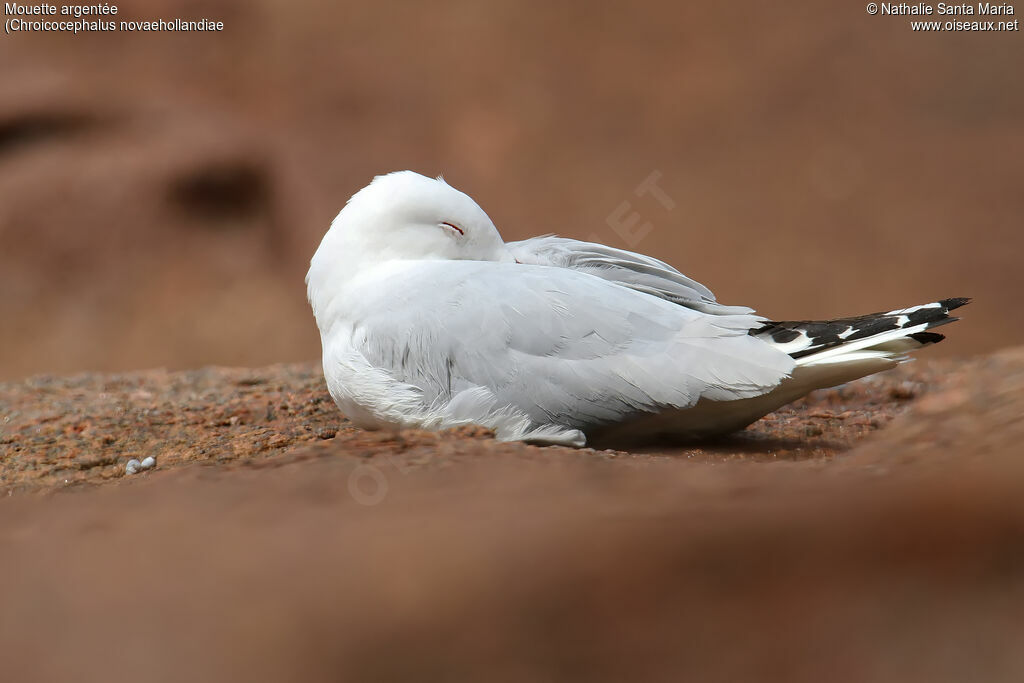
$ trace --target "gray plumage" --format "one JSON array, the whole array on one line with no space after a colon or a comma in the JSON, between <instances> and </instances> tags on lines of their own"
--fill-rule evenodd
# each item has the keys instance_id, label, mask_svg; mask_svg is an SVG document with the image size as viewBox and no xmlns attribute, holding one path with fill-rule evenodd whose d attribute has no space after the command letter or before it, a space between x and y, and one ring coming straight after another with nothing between
<instances>
[{"instance_id":1,"label":"gray plumage","mask_svg":"<svg viewBox=\"0 0 1024 683\"><path fill-rule=\"evenodd\" d=\"M486 214L470 198L441 181L403 172L382 176L355 195L336 218L312 260L307 280L308 293L321 334L325 378L335 402L356 424L371 428L441 428L477 423L494 429L498 438L576 445L703 437L731 431L816 388L832 385L896 365L909 350L937 340L927 329L949 319L939 303L886 314L895 322L859 318L848 342L837 338L845 327L812 322L789 328L754 314L750 308L720 305L709 289L657 259L601 245L550 236L505 244ZM803 353L789 353L786 343Z\"/></svg>"}]
</instances>

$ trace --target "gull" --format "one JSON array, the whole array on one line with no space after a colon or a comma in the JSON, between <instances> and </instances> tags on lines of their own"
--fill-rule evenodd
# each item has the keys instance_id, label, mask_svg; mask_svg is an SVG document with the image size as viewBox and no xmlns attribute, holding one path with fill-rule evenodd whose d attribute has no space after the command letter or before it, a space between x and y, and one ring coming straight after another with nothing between
<instances>
[{"instance_id":1,"label":"gull","mask_svg":"<svg viewBox=\"0 0 1024 683\"><path fill-rule=\"evenodd\" d=\"M908 352L944 339L930 329L957 320L948 314L969 299L951 298L887 312L823 321L772 321L747 308L720 304L710 290L659 259L603 245L548 235L506 244L488 215L472 198L444 182L406 170L379 176L353 195L335 218L311 260L306 279L308 298L321 335L323 372L332 399L354 425L368 429L444 429L472 424L490 428L499 440L580 447L687 441L727 434L816 389L839 385L904 362Z\"/></svg>"}]
</instances>

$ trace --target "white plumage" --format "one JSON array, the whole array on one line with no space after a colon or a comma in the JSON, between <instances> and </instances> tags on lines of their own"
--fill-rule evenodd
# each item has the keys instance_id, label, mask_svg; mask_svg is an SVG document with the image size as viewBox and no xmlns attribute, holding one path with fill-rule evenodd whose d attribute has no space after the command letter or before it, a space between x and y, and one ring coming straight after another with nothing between
<instances>
[{"instance_id":1,"label":"white plumage","mask_svg":"<svg viewBox=\"0 0 1024 683\"><path fill-rule=\"evenodd\" d=\"M718 304L710 290L657 259L601 245L549 236L506 244L486 214L471 198L443 182L406 171L380 176L353 196L336 218L313 257L306 280L308 296L321 334L324 372L329 391L343 413L357 425L368 428L444 428L474 423L493 429L499 439L580 446L709 436L735 430L813 389L837 384L895 365L907 350L942 338L923 330L950 319L940 304L923 320L922 307L828 323L774 323L746 308ZM889 324L894 313L908 318L901 326Z\"/></svg>"}]
</instances>

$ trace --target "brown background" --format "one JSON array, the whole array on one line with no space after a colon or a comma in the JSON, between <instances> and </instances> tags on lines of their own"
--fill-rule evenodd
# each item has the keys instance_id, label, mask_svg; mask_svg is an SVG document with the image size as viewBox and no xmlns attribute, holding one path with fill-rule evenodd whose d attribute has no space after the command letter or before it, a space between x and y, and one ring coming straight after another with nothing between
<instances>
[{"instance_id":1,"label":"brown background","mask_svg":"<svg viewBox=\"0 0 1024 683\"><path fill-rule=\"evenodd\" d=\"M0 377L155 366L250 365L317 358L319 341L304 298L304 266L329 222L348 196L377 173L404 168L439 174L477 198L509 240L549 231L656 254L710 285L724 302L750 304L774 318L809 318L873 311L961 294L977 298L938 355L975 354L1018 343L1024 326L1020 310L1024 143L1021 33L912 33L906 17L867 16L863 3L558 3L511 1L327 3L222 0L126 2L116 19L209 17L226 23L219 34L104 33L0 35ZM653 229L638 243L611 229L607 218L625 201ZM670 211L633 189L654 171L676 207Z\"/></svg>"},{"instance_id":2,"label":"brown background","mask_svg":"<svg viewBox=\"0 0 1024 683\"><path fill-rule=\"evenodd\" d=\"M0 35L0 380L38 373L313 360L319 345L301 284L308 257L344 200L377 173L406 167L445 177L477 198L510 240L551 231L651 252L711 285L724 301L749 304L774 317L819 317L884 309L960 294L977 298L930 360L808 397L721 444L661 453L598 453L498 443L478 433L367 433L350 426L329 401L315 365L42 378L0 384L0 659L8 680L503 680L1023 681L1024 379L1020 313L1024 143L1021 34L914 34L906 18L867 16L863 2L571 4L532 2L333 3L238 1L130 3L118 18L208 17L226 22L223 34ZM387 498L370 506L352 492L353 473L369 466L385 476ZM615 231L607 221L623 203L653 227L639 243ZM656 171L673 210L633 190ZM125 477L127 459L156 456L157 469ZM1007 345L1016 351L966 361L934 357L982 354Z\"/></svg>"}]
</instances>

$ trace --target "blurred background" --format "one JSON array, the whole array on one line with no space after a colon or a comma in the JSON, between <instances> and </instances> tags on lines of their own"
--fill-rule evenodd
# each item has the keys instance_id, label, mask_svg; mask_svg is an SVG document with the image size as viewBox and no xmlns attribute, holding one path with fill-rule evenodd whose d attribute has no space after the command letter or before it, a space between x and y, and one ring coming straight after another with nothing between
<instances>
[{"instance_id":1,"label":"blurred background","mask_svg":"<svg viewBox=\"0 0 1024 683\"><path fill-rule=\"evenodd\" d=\"M319 358L319 338L305 299L303 279L308 259L345 199L379 173L408 168L445 178L477 199L509 240L550 232L650 253L711 286L722 301L749 305L774 318L811 318L864 313L966 294L976 300L934 355L969 355L1017 344L1024 329L1021 218L1024 214L1024 57L1020 33L912 33L907 17L868 16L862 3L541 2L532 0L342 3L257 0L137 0L120 5L117 20L204 17L225 22L223 33L15 34L0 40L0 379L88 370L266 364Z\"/></svg>"}]
</instances>

